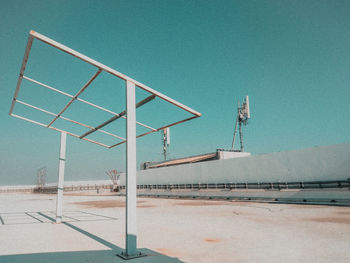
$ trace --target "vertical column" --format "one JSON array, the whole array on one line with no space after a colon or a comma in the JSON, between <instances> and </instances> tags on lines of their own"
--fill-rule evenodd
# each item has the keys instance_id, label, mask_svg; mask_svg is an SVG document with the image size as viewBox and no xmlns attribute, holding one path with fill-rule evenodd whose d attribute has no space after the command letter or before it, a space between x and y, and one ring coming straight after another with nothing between
<instances>
[{"instance_id":1,"label":"vertical column","mask_svg":"<svg viewBox=\"0 0 350 263\"><path fill-rule=\"evenodd\" d=\"M59 165L58 178L57 193L56 214L56 223L61 223L62 221L62 208L63 198L64 178L65 161L66 155L66 132L61 132L60 146Z\"/></svg>"},{"instance_id":2,"label":"vertical column","mask_svg":"<svg viewBox=\"0 0 350 263\"><path fill-rule=\"evenodd\" d=\"M126 145L126 257L132 257L137 255L137 240L136 217L136 187L137 189L136 182L136 118L135 95L135 84L129 81L126 81L126 116L127 114L126 137L127 140Z\"/></svg>"}]
</instances>

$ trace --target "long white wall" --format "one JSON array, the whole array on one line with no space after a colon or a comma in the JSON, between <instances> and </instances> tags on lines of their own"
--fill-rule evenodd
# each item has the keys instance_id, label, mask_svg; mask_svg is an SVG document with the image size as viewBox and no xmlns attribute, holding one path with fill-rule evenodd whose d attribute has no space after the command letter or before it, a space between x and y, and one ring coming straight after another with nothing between
<instances>
[{"instance_id":1,"label":"long white wall","mask_svg":"<svg viewBox=\"0 0 350 263\"><path fill-rule=\"evenodd\" d=\"M137 178L137 184L173 184L196 183L227 183L231 182L235 183L244 182L250 183L257 182L282 182L305 181L330 180L345 180L350 178L350 143L310 148L299 150L273 153L233 159L212 161L190 164L161 168L138 171ZM125 175L121 175L121 183L125 185Z\"/></svg>"}]
</instances>

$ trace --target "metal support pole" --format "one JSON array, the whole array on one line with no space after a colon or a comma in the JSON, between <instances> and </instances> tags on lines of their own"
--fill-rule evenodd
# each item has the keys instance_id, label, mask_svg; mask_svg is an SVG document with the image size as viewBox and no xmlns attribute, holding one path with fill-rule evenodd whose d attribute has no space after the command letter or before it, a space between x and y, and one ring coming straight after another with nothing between
<instances>
[{"instance_id":1,"label":"metal support pole","mask_svg":"<svg viewBox=\"0 0 350 263\"><path fill-rule=\"evenodd\" d=\"M167 157L167 141L166 128L162 130L162 137L163 147L163 151L164 161L166 161Z\"/></svg>"},{"instance_id":2,"label":"metal support pole","mask_svg":"<svg viewBox=\"0 0 350 263\"><path fill-rule=\"evenodd\" d=\"M234 150L235 140L237 131L237 127L238 119L240 117L237 116L235 125L233 139L232 143L231 150Z\"/></svg>"},{"instance_id":3,"label":"metal support pole","mask_svg":"<svg viewBox=\"0 0 350 263\"><path fill-rule=\"evenodd\" d=\"M233 138L231 150L234 150L235 141L236 137L237 129L237 125L239 121L240 115L240 103L238 99L238 101L237 116L235 125Z\"/></svg>"},{"instance_id":4,"label":"metal support pole","mask_svg":"<svg viewBox=\"0 0 350 263\"><path fill-rule=\"evenodd\" d=\"M62 210L63 198L64 178L65 161L66 153L66 132L61 132L60 147L59 165L58 178L57 193L56 214L56 223L61 223L62 221Z\"/></svg>"},{"instance_id":5,"label":"metal support pole","mask_svg":"<svg viewBox=\"0 0 350 263\"><path fill-rule=\"evenodd\" d=\"M241 152L244 152L243 139L242 128L242 124L243 123L239 122L239 128L240 138Z\"/></svg>"},{"instance_id":6,"label":"metal support pole","mask_svg":"<svg viewBox=\"0 0 350 263\"><path fill-rule=\"evenodd\" d=\"M136 115L135 92L135 84L129 81L126 81L126 114L127 118L126 133L126 140L127 138L126 147L126 237L125 252L118 256L127 259L134 258L142 255L137 251L137 238L136 215L136 194L137 196L136 187Z\"/></svg>"}]
</instances>

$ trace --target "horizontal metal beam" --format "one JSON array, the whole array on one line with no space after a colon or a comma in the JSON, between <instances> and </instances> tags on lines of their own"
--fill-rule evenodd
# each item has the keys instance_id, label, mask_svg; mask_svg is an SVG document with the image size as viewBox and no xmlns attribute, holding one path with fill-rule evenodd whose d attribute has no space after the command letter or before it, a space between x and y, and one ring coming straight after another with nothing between
<instances>
[{"instance_id":1,"label":"horizontal metal beam","mask_svg":"<svg viewBox=\"0 0 350 263\"><path fill-rule=\"evenodd\" d=\"M67 93L60 90L54 88L48 85L33 79L26 76L23 76L23 78L34 83L51 90L66 96L72 98L73 98L73 95Z\"/></svg>"},{"instance_id":2,"label":"horizontal metal beam","mask_svg":"<svg viewBox=\"0 0 350 263\"><path fill-rule=\"evenodd\" d=\"M138 135L136 138L139 138L154 132L156 132L169 127L185 122L196 118L200 116L192 116L192 117L184 119L185 120L181 120L168 125L162 127L157 129L157 130L148 131L148 132ZM110 148L112 148L120 145L125 143L126 141L127 140L120 142L116 144L110 146Z\"/></svg>"},{"instance_id":3,"label":"horizontal metal beam","mask_svg":"<svg viewBox=\"0 0 350 263\"><path fill-rule=\"evenodd\" d=\"M47 126L48 127L50 127L57 119L78 97L92 82L92 81L96 79L96 78L102 71L100 68L88 81L71 99L60 112Z\"/></svg>"},{"instance_id":4,"label":"horizontal metal beam","mask_svg":"<svg viewBox=\"0 0 350 263\"><path fill-rule=\"evenodd\" d=\"M23 78L29 81L34 83L51 90L61 94L68 97L73 98L74 96L65 92L59 90L48 85L38 81L30 78L26 76L23 76ZM97 105L90 102L82 99L78 97L78 98L75 99L77 100L84 103L101 110L109 113L113 115L120 115L110 110ZM136 124L148 128L148 129L156 131L156 129L150 126L137 121L136 120ZM122 118L126 119L125 115L124 117L123 115Z\"/></svg>"},{"instance_id":5,"label":"horizontal metal beam","mask_svg":"<svg viewBox=\"0 0 350 263\"><path fill-rule=\"evenodd\" d=\"M23 117L19 115L15 114L12 113L11 116L24 120L28 122L36 124L43 127L47 127L47 125L30 119ZM70 135L74 137L79 138L79 135L77 135L73 133L51 126L50 125L49 129L55 130L61 132L65 132ZM84 138L82 139L98 145L108 148L110 148L111 147L107 145L90 139Z\"/></svg>"},{"instance_id":6,"label":"horizontal metal beam","mask_svg":"<svg viewBox=\"0 0 350 263\"><path fill-rule=\"evenodd\" d=\"M181 103L141 83L107 66L88 57L66 46L47 37L35 31L31 30L29 34L41 41L58 49L73 56L82 60L113 75L130 82L134 83L135 85L148 92L155 95L160 98L198 117L202 114Z\"/></svg>"},{"instance_id":7,"label":"horizontal metal beam","mask_svg":"<svg viewBox=\"0 0 350 263\"><path fill-rule=\"evenodd\" d=\"M80 136L80 140L81 139L94 132L105 126L118 119L122 117L126 114L126 113L125 109L124 111L113 117L103 123L92 129L84 134ZM135 107L137 108L151 101L155 98L155 95L152 95L137 103Z\"/></svg>"},{"instance_id":8,"label":"horizontal metal beam","mask_svg":"<svg viewBox=\"0 0 350 263\"><path fill-rule=\"evenodd\" d=\"M184 122L194 119L200 116L193 116L188 118L187 118L183 120L178 121L168 125L166 125L157 129L157 131L162 130L166 128L171 127Z\"/></svg>"},{"instance_id":9,"label":"horizontal metal beam","mask_svg":"<svg viewBox=\"0 0 350 263\"><path fill-rule=\"evenodd\" d=\"M37 110L48 114L54 116L59 116L56 114L51 112L35 106L25 102L21 101L17 99L16 102L26 106ZM87 128L92 129L93 127L89 125L73 120L65 117L61 115L59 118L79 125ZM122 140L124 140L126 139L122 137L108 132L100 129L98 131L105 134L109 135ZM46 126L47 128L47 125Z\"/></svg>"}]
</instances>

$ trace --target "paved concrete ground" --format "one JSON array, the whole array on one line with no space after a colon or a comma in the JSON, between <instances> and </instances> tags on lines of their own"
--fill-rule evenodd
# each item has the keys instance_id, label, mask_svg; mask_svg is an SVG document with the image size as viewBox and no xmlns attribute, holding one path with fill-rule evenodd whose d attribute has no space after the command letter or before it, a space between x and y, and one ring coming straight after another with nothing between
<instances>
[{"instance_id":1,"label":"paved concrete ground","mask_svg":"<svg viewBox=\"0 0 350 263\"><path fill-rule=\"evenodd\" d=\"M140 198L138 204L138 243L142 250L151 256L128 261L129 262L272 262L318 262L350 262L350 207L342 207L276 204L223 201L183 200ZM15 262L37 263L44 262L125 262L116 256L124 246L124 201L122 197L107 195L91 195L85 196L74 193L65 195L63 224L52 224L50 218L54 218L55 196L39 194L0 194L0 263Z\"/></svg>"}]
</instances>

